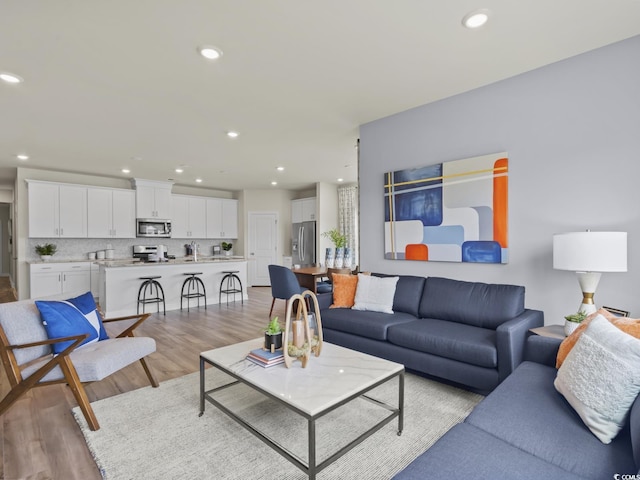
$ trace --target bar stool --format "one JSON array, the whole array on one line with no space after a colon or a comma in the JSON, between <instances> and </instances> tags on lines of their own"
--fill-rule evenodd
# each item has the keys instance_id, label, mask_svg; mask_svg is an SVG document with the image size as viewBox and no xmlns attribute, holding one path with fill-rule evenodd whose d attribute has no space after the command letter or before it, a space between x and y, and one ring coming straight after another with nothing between
<instances>
[{"instance_id":1,"label":"bar stool","mask_svg":"<svg viewBox=\"0 0 640 480\"><path fill-rule=\"evenodd\" d=\"M158 314L159 312L159 304L163 303L163 312L166 316L166 309L164 293L163 289L160 283L156 280L162 277L160 276L139 277L139 279L143 281L139 289L138 295L137 314L139 314L140 304L143 306L143 313L145 313L145 304L156 303ZM148 298L147 295L151 295Z\"/></svg>"},{"instance_id":2,"label":"bar stool","mask_svg":"<svg viewBox=\"0 0 640 480\"><path fill-rule=\"evenodd\" d=\"M183 299L187 298L187 308L189 312L190 299L197 298L199 308L200 304L200 298L204 296L204 303L205 309L207 308L206 299L206 290L203 281L196 275L201 275L203 272L196 272L194 273L184 273L184 275L189 277L183 282L181 294L181 311L183 307ZM202 292L200 289L201 286Z\"/></svg>"},{"instance_id":3,"label":"bar stool","mask_svg":"<svg viewBox=\"0 0 640 480\"><path fill-rule=\"evenodd\" d=\"M222 271L223 274L225 274L222 279L220 284L219 297L219 305L221 302L221 295L224 293L226 296L227 304L228 306L228 296L233 293L235 303L235 296L237 292L241 294L242 305L243 303L243 289L241 281L237 274L240 271Z\"/></svg>"}]
</instances>

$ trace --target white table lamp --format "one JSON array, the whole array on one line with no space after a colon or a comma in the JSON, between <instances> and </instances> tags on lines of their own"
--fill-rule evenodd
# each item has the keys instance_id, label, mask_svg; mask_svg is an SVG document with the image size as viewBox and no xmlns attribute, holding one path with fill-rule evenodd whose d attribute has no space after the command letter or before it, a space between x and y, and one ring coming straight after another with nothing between
<instances>
[{"instance_id":1,"label":"white table lamp","mask_svg":"<svg viewBox=\"0 0 640 480\"><path fill-rule=\"evenodd\" d=\"M577 312L594 313L596 309L593 299L602 272L627 272L627 232L595 232L587 231L559 234L553 236L553 269L576 271L583 296L583 300Z\"/></svg>"}]
</instances>

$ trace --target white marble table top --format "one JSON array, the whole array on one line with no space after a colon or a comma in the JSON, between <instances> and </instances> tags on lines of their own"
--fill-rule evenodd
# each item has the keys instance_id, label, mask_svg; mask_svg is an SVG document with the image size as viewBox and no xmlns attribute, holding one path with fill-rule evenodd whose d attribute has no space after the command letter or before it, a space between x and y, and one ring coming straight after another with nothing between
<instances>
[{"instance_id":1,"label":"white marble table top","mask_svg":"<svg viewBox=\"0 0 640 480\"><path fill-rule=\"evenodd\" d=\"M356 394L375 384L404 370L403 365L325 342L319 357L312 356L309 360L306 368L302 368L300 361L294 361L291 368L287 368L283 363L266 369L245 359L250 350L262 347L263 339L260 338L200 353L202 357L222 370L232 372L246 383L254 385L311 416L318 414L347 398Z\"/></svg>"}]
</instances>

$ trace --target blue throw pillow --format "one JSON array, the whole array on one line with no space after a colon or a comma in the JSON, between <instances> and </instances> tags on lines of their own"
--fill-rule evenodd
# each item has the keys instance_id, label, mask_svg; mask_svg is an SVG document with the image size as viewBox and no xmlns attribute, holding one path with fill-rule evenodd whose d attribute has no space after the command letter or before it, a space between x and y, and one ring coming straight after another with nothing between
<instances>
[{"instance_id":1,"label":"blue throw pillow","mask_svg":"<svg viewBox=\"0 0 640 480\"><path fill-rule=\"evenodd\" d=\"M80 296L66 300L56 301L34 301L40 312L43 324L50 339L85 334L90 334L81 345L95 342L109 338L105 330L91 291ZM72 341L57 343L52 346L54 354L60 353L73 342Z\"/></svg>"}]
</instances>

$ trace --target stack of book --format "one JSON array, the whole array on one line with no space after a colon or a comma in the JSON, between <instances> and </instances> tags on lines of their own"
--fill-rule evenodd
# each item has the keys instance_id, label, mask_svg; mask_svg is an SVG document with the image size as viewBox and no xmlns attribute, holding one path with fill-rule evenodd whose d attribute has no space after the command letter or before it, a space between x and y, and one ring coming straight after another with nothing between
<instances>
[{"instance_id":1,"label":"stack of book","mask_svg":"<svg viewBox=\"0 0 640 480\"><path fill-rule=\"evenodd\" d=\"M284 363L284 356L282 350L277 351L273 353L260 348L251 351L247 356L247 360L252 362L265 368L271 367L279 364Z\"/></svg>"}]
</instances>

